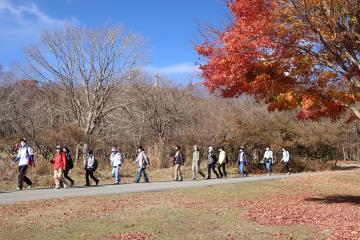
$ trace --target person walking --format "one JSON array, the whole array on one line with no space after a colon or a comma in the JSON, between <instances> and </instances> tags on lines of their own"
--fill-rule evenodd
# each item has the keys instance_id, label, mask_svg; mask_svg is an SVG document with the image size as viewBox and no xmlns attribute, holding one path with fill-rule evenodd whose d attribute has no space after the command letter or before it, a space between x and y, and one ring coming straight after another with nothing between
<instances>
[{"instance_id":1,"label":"person walking","mask_svg":"<svg viewBox=\"0 0 360 240\"><path fill-rule=\"evenodd\" d=\"M122 163L122 156L121 151L114 147L111 149L110 162L112 167L112 171L111 173L115 180L115 184L119 184L121 180L120 173L119 173Z\"/></svg>"},{"instance_id":2,"label":"person walking","mask_svg":"<svg viewBox=\"0 0 360 240\"><path fill-rule=\"evenodd\" d=\"M290 174L289 167L290 154L289 153L285 148L282 148L283 154L282 153L282 158L280 162L283 162L285 170L286 170L288 176Z\"/></svg>"},{"instance_id":3,"label":"person walking","mask_svg":"<svg viewBox=\"0 0 360 240\"><path fill-rule=\"evenodd\" d=\"M199 149L197 145L194 145L194 148L192 162L192 180L196 180L196 173L198 173L204 178L206 178L205 174L201 171L200 165L201 161L201 157Z\"/></svg>"},{"instance_id":4,"label":"person walking","mask_svg":"<svg viewBox=\"0 0 360 240\"><path fill-rule=\"evenodd\" d=\"M50 161L53 167L54 173L55 189L60 189L61 187L61 183L62 183L64 188L68 188L68 184L65 178L64 177L64 170L68 169L67 168L67 161L66 156L61 147L62 146L56 146L54 155Z\"/></svg>"},{"instance_id":5,"label":"person walking","mask_svg":"<svg viewBox=\"0 0 360 240\"><path fill-rule=\"evenodd\" d=\"M85 186L90 186L90 184L89 177L94 180L96 185L98 185L99 181L99 180L93 175L97 168L97 163L94 155L92 150L89 150L84 162L85 176L86 182Z\"/></svg>"},{"instance_id":6,"label":"person walking","mask_svg":"<svg viewBox=\"0 0 360 240\"><path fill-rule=\"evenodd\" d=\"M184 165L185 159L185 157L180 148L180 146L176 146L175 149L176 151L174 159L175 164L174 175L174 181L183 181L181 169L181 166Z\"/></svg>"},{"instance_id":7,"label":"person walking","mask_svg":"<svg viewBox=\"0 0 360 240\"><path fill-rule=\"evenodd\" d=\"M239 165L240 177L244 177L248 175L247 174L245 170L245 166L247 162L247 156L245 151L243 147L240 147L239 149L239 153L237 161L238 165Z\"/></svg>"},{"instance_id":8,"label":"person walking","mask_svg":"<svg viewBox=\"0 0 360 240\"><path fill-rule=\"evenodd\" d=\"M133 163L133 164L138 163L139 167L135 180L136 183L139 183L141 176L144 175L144 182L147 183L149 182L148 175L147 177L146 170L147 166L151 163L150 162L144 151L144 150L143 146L139 146L137 152L138 150L138 154L137 157Z\"/></svg>"},{"instance_id":9,"label":"person walking","mask_svg":"<svg viewBox=\"0 0 360 240\"><path fill-rule=\"evenodd\" d=\"M69 148L65 147L63 149L64 154L65 153L67 164L66 163L66 168L63 172L65 179L69 180L70 184L70 186L73 186L75 181L70 177L68 175L70 170L73 169L74 165L73 162Z\"/></svg>"},{"instance_id":10,"label":"person walking","mask_svg":"<svg viewBox=\"0 0 360 240\"><path fill-rule=\"evenodd\" d=\"M266 169L267 173L268 176L272 175L273 156L273 152L270 149L270 147L267 147L263 158L266 165Z\"/></svg>"},{"instance_id":11,"label":"person walking","mask_svg":"<svg viewBox=\"0 0 360 240\"><path fill-rule=\"evenodd\" d=\"M227 177L227 173L225 167L225 166L227 162L227 156L223 146L220 146L219 149L219 158L218 163L219 161L218 170L220 177L221 178L225 176L226 179Z\"/></svg>"},{"instance_id":12,"label":"person walking","mask_svg":"<svg viewBox=\"0 0 360 240\"><path fill-rule=\"evenodd\" d=\"M217 178L219 178L219 174L217 172L215 168L217 161L217 156L216 156L214 148L211 145L208 150L209 151L208 154L208 175L207 179L211 179L211 171L213 171Z\"/></svg>"},{"instance_id":13,"label":"person walking","mask_svg":"<svg viewBox=\"0 0 360 240\"><path fill-rule=\"evenodd\" d=\"M18 185L16 189L16 191L18 191L22 190L24 181L28 186L28 189L32 188L33 184L31 180L26 176L26 172L28 168L29 164L34 163L33 151L32 148L27 145L27 140L23 137L20 142L20 145L18 151L17 156L15 159L15 163L18 163L18 168L19 172L18 177Z\"/></svg>"}]
</instances>

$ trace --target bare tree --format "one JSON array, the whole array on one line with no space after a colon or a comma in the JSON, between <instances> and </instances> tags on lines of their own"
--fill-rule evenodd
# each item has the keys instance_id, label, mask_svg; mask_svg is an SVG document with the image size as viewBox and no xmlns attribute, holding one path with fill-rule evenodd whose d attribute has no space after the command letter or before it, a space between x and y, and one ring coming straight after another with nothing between
<instances>
[{"instance_id":1,"label":"bare tree","mask_svg":"<svg viewBox=\"0 0 360 240\"><path fill-rule=\"evenodd\" d=\"M97 30L93 30L74 26L67 26L65 29L52 32L45 31L42 36L41 45L29 47L26 51L28 63L30 68L29 72L30 77L40 82L47 82L66 94L66 102L71 110L71 115L74 120L83 130L86 137L84 145L84 152L87 150L89 139L106 115L118 108L121 107L121 102L113 103L117 98L112 97L116 94L117 87L122 84L139 65L142 59L141 49L142 45L141 39L138 35L126 32L120 27L105 27Z\"/></svg>"}]
</instances>

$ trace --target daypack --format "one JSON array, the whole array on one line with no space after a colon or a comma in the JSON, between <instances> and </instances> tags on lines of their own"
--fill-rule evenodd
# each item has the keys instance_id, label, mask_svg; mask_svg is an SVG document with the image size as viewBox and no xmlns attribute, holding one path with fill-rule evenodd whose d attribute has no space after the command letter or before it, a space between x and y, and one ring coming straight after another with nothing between
<instances>
[{"instance_id":1,"label":"daypack","mask_svg":"<svg viewBox=\"0 0 360 240\"><path fill-rule=\"evenodd\" d=\"M229 159L227 153L225 159L225 164L229 163Z\"/></svg>"},{"instance_id":2,"label":"daypack","mask_svg":"<svg viewBox=\"0 0 360 240\"><path fill-rule=\"evenodd\" d=\"M30 155L28 151L28 147L26 147L26 155L28 156L29 160L29 166L34 167L36 166L34 158L34 155Z\"/></svg>"},{"instance_id":3,"label":"daypack","mask_svg":"<svg viewBox=\"0 0 360 240\"><path fill-rule=\"evenodd\" d=\"M94 163L92 169L93 173L94 172L97 170L98 166L98 162L95 158L94 161Z\"/></svg>"},{"instance_id":4,"label":"daypack","mask_svg":"<svg viewBox=\"0 0 360 240\"><path fill-rule=\"evenodd\" d=\"M67 169L73 169L74 166L72 158L70 154L66 154L67 165Z\"/></svg>"}]
</instances>

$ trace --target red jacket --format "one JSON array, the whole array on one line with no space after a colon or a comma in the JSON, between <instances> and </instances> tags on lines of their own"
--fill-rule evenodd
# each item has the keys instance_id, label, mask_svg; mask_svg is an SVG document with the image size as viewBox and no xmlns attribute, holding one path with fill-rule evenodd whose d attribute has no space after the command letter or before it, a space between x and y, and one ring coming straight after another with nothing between
<instances>
[{"instance_id":1,"label":"red jacket","mask_svg":"<svg viewBox=\"0 0 360 240\"><path fill-rule=\"evenodd\" d=\"M50 162L51 163L52 163L54 171L55 170L62 169L66 169L66 163L67 165L66 156L64 152L60 152L55 154Z\"/></svg>"}]
</instances>

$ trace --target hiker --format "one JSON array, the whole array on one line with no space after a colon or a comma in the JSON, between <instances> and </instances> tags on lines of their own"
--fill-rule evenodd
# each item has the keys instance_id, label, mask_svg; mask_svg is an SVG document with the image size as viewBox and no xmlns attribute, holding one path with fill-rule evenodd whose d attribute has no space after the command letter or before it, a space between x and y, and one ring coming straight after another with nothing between
<instances>
[{"instance_id":1,"label":"hiker","mask_svg":"<svg viewBox=\"0 0 360 240\"><path fill-rule=\"evenodd\" d=\"M196 180L196 173L198 173L204 178L206 178L205 174L201 171L200 165L201 161L201 157L199 149L197 145L194 145L194 149L192 163L192 180Z\"/></svg>"},{"instance_id":2,"label":"hiker","mask_svg":"<svg viewBox=\"0 0 360 240\"><path fill-rule=\"evenodd\" d=\"M270 149L270 147L266 147L266 152L265 150L264 156L263 158L266 165L266 169L267 173L268 176L272 175L273 156L273 153Z\"/></svg>"},{"instance_id":3,"label":"hiker","mask_svg":"<svg viewBox=\"0 0 360 240\"><path fill-rule=\"evenodd\" d=\"M208 175L207 179L211 179L211 169L215 174L217 178L219 178L219 174L217 172L215 168L217 160L217 156L216 156L214 148L211 145L208 150Z\"/></svg>"},{"instance_id":4,"label":"hiker","mask_svg":"<svg viewBox=\"0 0 360 240\"><path fill-rule=\"evenodd\" d=\"M70 184L70 186L73 186L75 181L70 177L68 175L70 170L73 169L74 165L73 162L69 148L65 147L63 149L64 154L65 153L67 164L66 163L66 168L63 172L65 179L69 180Z\"/></svg>"},{"instance_id":5,"label":"hiker","mask_svg":"<svg viewBox=\"0 0 360 240\"><path fill-rule=\"evenodd\" d=\"M64 188L68 188L68 184L64 177L64 170L66 170L67 166L67 161L65 153L62 150L61 146L56 146L55 151L56 151L54 155L50 161L53 167L54 173L55 189L60 189L61 187L61 181L62 183Z\"/></svg>"},{"instance_id":6,"label":"hiker","mask_svg":"<svg viewBox=\"0 0 360 240\"><path fill-rule=\"evenodd\" d=\"M242 147L239 148L239 153L237 161L238 165L239 165L240 177L246 177L247 175L246 171L245 170L245 166L247 163L247 156L244 148Z\"/></svg>"},{"instance_id":7,"label":"hiker","mask_svg":"<svg viewBox=\"0 0 360 240\"><path fill-rule=\"evenodd\" d=\"M90 178L94 180L96 185L98 185L99 181L94 175L93 175L97 168L97 163L92 150L89 150L84 162L84 166L85 172L86 184L83 186L90 186L89 175L90 177Z\"/></svg>"},{"instance_id":8,"label":"hiker","mask_svg":"<svg viewBox=\"0 0 360 240\"><path fill-rule=\"evenodd\" d=\"M133 164L138 163L139 165L139 169L135 179L136 184L137 183L139 183L141 176L144 175L144 182L146 183L150 182L146 173L146 168L150 163L150 162L144 151L144 148L141 146L139 146L137 152L138 150L138 154L137 158L133 162Z\"/></svg>"},{"instance_id":9,"label":"hiker","mask_svg":"<svg viewBox=\"0 0 360 240\"><path fill-rule=\"evenodd\" d=\"M181 150L179 145L175 147L176 152L174 158L175 167L174 172L174 181L183 181L181 169L181 166L184 165L185 159L184 155Z\"/></svg>"},{"instance_id":10,"label":"hiker","mask_svg":"<svg viewBox=\"0 0 360 240\"><path fill-rule=\"evenodd\" d=\"M113 147L111 150L110 160L112 168L112 172L111 173L115 180L115 184L119 184L121 180L120 173L119 173L122 163L122 156L120 150L116 149L118 148Z\"/></svg>"},{"instance_id":11,"label":"hiker","mask_svg":"<svg viewBox=\"0 0 360 240\"><path fill-rule=\"evenodd\" d=\"M225 166L227 162L227 156L223 146L220 146L219 149L219 158L218 163L219 161L218 170L220 177L221 179L224 175L226 179L227 177L227 173L225 167Z\"/></svg>"},{"instance_id":12,"label":"hiker","mask_svg":"<svg viewBox=\"0 0 360 240\"><path fill-rule=\"evenodd\" d=\"M290 174L289 167L290 154L289 153L285 148L282 148L283 153L282 158L280 162L283 162L285 170L286 170L288 176Z\"/></svg>"},{"instance_id":13,"label":"hiker","mask_svg":"<svg viewBox=\"0 0 360 240\"><path fill-rule=\"evenodd\" d=\"M19 174L18 175L18 185L16 189L16 191L22 190L23 186L23 182L24 182L29 186L26 188L31 189L33 185L33 184L30 179L26 176L26 172L28 168L29 165L34 165L34 161L33 152L32 148L27 145L27 141L24 137L20 142L20 147L19 147L17 156L15 159L15 163L19 162L18 163Z\"/></svg>"}]
</instances>

